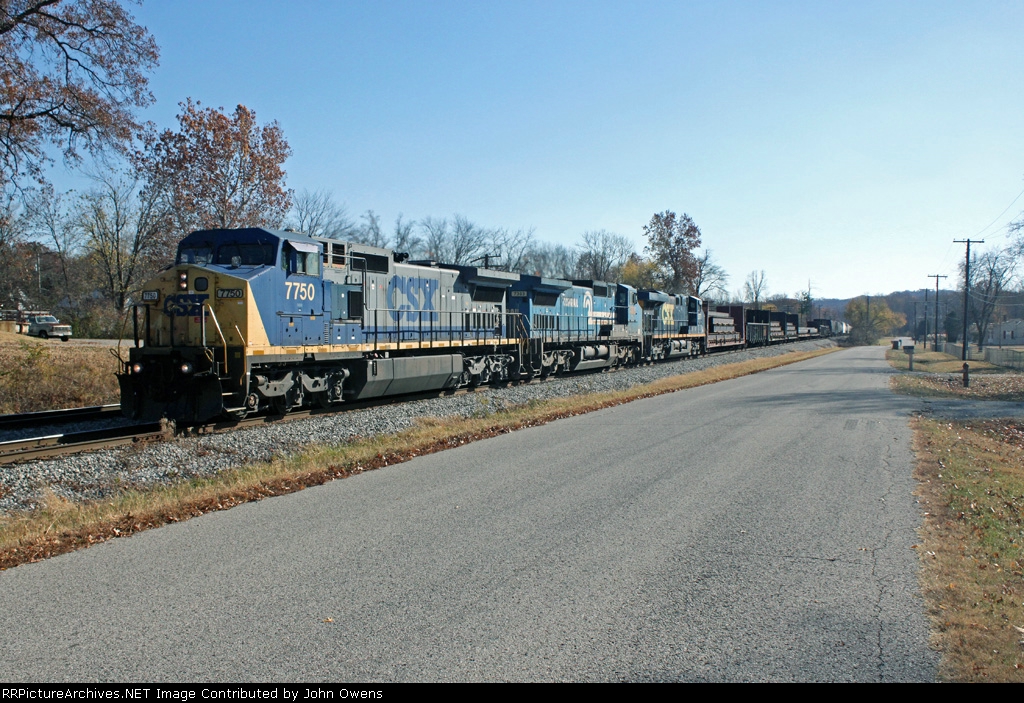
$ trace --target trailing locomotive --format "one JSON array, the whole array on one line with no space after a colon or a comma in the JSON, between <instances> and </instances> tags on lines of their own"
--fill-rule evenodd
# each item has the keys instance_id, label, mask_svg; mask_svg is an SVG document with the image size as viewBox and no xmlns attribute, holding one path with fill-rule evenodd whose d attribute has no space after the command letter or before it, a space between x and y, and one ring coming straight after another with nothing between
<instances>
[{"instance_id":1,"label":"trailing locomotive","mask_svg":"<svg viewBox=\"0 0 1024 703\"><path fill-rule=\"evenodd\" d=\"M135 344L119 374L123 414L136 419L166 418L187 423L266 410L281 414L302 406L324 407L351 400L541 377L553 374L703 354L714 349L746 346L748 323L741 307L710 310L701 299L597 281L567 281L429 261L409 262L406 255L387 249L273 230L249 229L196 231L180 241L175 263L145 284L134 313ZM769 342L764 324L757 343Z\"/></svg>"}]
</instances>

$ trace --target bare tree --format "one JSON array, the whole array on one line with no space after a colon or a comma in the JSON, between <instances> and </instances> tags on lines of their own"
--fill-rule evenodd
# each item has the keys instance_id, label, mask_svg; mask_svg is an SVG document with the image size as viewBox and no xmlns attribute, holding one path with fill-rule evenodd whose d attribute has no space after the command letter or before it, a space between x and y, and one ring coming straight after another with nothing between
<instances>
[{"instance_id":1,"label":"bare tree","mask_svg":"<svg viewBox=\"0 0 1024 703\"><path fill-rule=\"evenodd\" d=\"M25 275L26 264L19 252L26 240L28 227L27 220L19 199L9 190L0 191L0 266L0 307L14 307L20 299L20 291Z\"/></svg>"},{"instance_id":2,"label":"bare tree","mask_svg":"<svg viewBox=\"0 0 1024 703\"><path fill-rule=\"evenodd\" d=\"M622 267L634 251L633 243L626 237L603 230L584 232L577 244L580 253L577 262L576 273L579 278L606 281L611 281L617 278Z\"/></svg>"},{"instance_id":3,"label":"bare tree","mask_svg":"<svg viewBox=\"0 0 1024 703\"><path fill-rule=\"evenodd\" d=\"M421 239L415 233L415 221L403 219L403 215L400 212L396 219L394 229L392 248L396 251L407 253L414 259L420 258L423 252L423 244Z\"/></svg>"},{"instance_id":4,"label":"bare tree","mask_svg":"<svg viewBox=\"0 0 1024 703\"><path fill-rule=\"evenodd\" d=\"M728 275L722 266L713 260L711 249L705 249L703 253L695 258L696 266L693 281L694 294L699 298L720 299L728 298Z\"/></svg>"},{"instance_id":5,"label":"bare tree","mask_svg":"<svg viewBox=\"0 0 1024 703\"><path fill-rule=\"evenodd\" d=\"M497 254L497 252L486 252L487 243L490 238L489 230L482 228L461 215L454 215L451 232L451 252L446 261L453 264L462 265L468 264L484 254Z\"/></svg>"},{"instance_id":6,"label":"bare tree","mask_svg":"<svg viewBox=\"0 0 1024 703\"><path fill-rule=\"evenodd\" d=\"M766 275L764 270L758 271L755 270L749 273L744 283L743 294L743 298L746 302L751 303L758 309L760 309L760 302L767 296L768 288L766 281Z\"/></svg>"},{"instance_id":7,"label":"bare tree","mask_svg":"<svg viewBox=\"0 0 1024 703\"><path fill-rule=\"evenodd\" d=\"M172 231L170 215L158 193L141 188L138 181L112 176L98 179L96 188L81 197L78 208L78 224L86 238L88 248L99 264L106 294L119 312L125 310L130 296L144 280L163 264L173 259L174 246L177 240Z\"/></svg>"},{"instance_id":8,"label":"bare tree","mask_svg":"<svg viewBox=\"0 0 1024 703\"><path fill-rule=\"evenodd\" d=\"M27 220L32 238L46 243L55 253L59 265L63 297L73 308L72 271L73 261L80 254L85 236L65 202L65 196L56 193L51 186L45 185L38 189L26 192Z\"/></svg>"},{"instance_id":9,"label":"bare tree","mask_svg":"<svg viewBox=\"0 0 1024 703\"><path fill-rule=\"evenodd\" d=\"M491 237L490 246L491 251L501 258L501 262L492 267L501 270L519 272L526 260L527 253L532 245L535 229L531 227L526 229L520 228L515 230L504 228L490 230Z\"/></svg>"},{"instance_id":10,"label":"bare tree","mask_svg":"<svg viewBox=\"0 0 1024 703\"><path fill-rule=\"evenodd\" d=\"M443 218L428 217L421 221L420 225L424 233L423 239L424 243L426 257L440 262L447 247L448 231L448 224L447 219Z\"/></svg>"},{"instance_id":11,"label":"bare tree","mask_svg":"<svg viewBox=\"0 0 1024 703\"><path fill-rule=\"evenodd\" d=\"M574 278L577 266L578 252L561 244L533 243L524 255L523 260L520 265L519 272L539 276L566 279Z\"/></svg>"},{"instance_id":12,"label":"bare tree","mask_svg":"<svg viewBox=\"0 0 1024 703\"><path fill-rule=\"evenodd\" d=\"M381 228L380 218L372 209L368 209L362 216L363 223L352 233L351 238L354 241L372 246L383 247L387 246L387 236Z\"/></svg>"},{"instance_id":13,"label":"bare tree","mask_svg":"<svg viewBox=\"0 0 1024 703\"><path fill-rule=\"evenodd\" d=\"M427 256L441 262L457 265L467 265L484 254L495 253L485 251L491 236L489 231L477 225L461 215L455 215L450 222L445 218L429 217L420 222L425 234L425 246Z\"/></svg>"},{"instance_id":14,"label":"bare tree","mask_svg":"<svg viewBox=\"0 0 1024 703\"><path fill-rule=\"evenodd\" d=\"M973 258L970 268L970 277L969 314L978 328L978 342L979 350L983 348L985 336L1001 297L1012 280L1016 265L1012 250L991 250ZM964 272L964 266L961 262L960 268L962 277Z\"/></svg>"},{"instance_id":15,"label":"bare tree","mask_svg":"<svg viewBox=\"0 0 1024 703\"><path fill-rule=\"evenodd\" d=\"M288 225L294 229L312 236L340 239L349 239L355 230L355 223L349 218L345 207L337 204L330 192L323 190L311 191L307 189L295 196Z\"/></svg>"}]
</instances>

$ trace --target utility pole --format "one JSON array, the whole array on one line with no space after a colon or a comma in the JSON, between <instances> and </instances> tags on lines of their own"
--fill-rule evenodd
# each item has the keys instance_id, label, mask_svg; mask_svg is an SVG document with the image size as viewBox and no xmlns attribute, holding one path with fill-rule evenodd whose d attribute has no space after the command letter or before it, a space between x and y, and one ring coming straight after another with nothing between
<instances>
[{"instance_id":1,"label":"utility pole","mask_svg":"<svg viewBox=\"0 0 1024 703\"><path fill-rule=\"evenodd\" d=\"M927 352L928 326L928 295L929 291L928 288L923 289L925 293L924 312L924 329L923 350Z\"/></svg>"},{"instance_id":2,"label":"utility pole","mask_svg":"<svg viewBox=\"0 0 1024 703\"><path fill-rule=\"evenodd\" d=\"M866 321L865 319L866 332L869 336L872 335L873 329L870 318L870 294L866 298Z\"/></svg>"},{"instance_id":3,"label":"utility pole","mask_svg":"<svg viewBox=\"0 0 1024 703\"><path fill-rule=\"evenodd\" d=\"M949 276L943 275L928 275L928 277L932 277L936 279L935 313L935 321L934 334L933 351L938 351L938 332L939 328L938 324L939 316L939 278L946 278ZM927 338L924 342L926 347Z\"/></svg>"},{"instance_id":4,"label":"utility pole","mask_svg":"<svg viewBox=\"0 0 1024 703\"><path fill-rule=\"evenodd\" d=\"M914 320L912 328L912 337L916 345L917 337L917 330L916 326L917 318L917 311L918 301L913 301L914 311Z\"/></svg>"},{"instance_id":5,"label":"utility pole","mask_svg":"<svg viewBox=\"0 0 1024 703\"><path fill-rule=\"evenodd\" d=\"M954 243L966 243L965 274L964 305L963 345L962 360L967 362L968 354L968 309L969 287L970 243L984 243L984 240L954 240Z\"/></svg>"}]
</instances>

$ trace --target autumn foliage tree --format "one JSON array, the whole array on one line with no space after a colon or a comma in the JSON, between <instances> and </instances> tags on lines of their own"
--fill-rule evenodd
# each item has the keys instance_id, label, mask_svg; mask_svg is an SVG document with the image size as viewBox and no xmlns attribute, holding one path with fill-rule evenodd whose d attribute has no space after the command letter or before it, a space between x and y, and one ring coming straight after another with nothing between
<instances>
[{"instance_id":1,"label":"autumn foliage tree","mask_svg":"<svg viewBox=\"0 0 1024 703\"><path fill-rule=\"evenodd\" d=\"M161 194L166 200L180 234L201 229L248 227L252 226L279 227L291 207L292 192L285 187L283 164L292 152L277 122L261 126L257 123L255 112L240 104L230 116L221 109L205 108L190 99L181 104L182 113L178 115L179 130L149 135L146 149L137 156L137 165L151 189Z\"/></svg>"},{"instance_id":2,"label":"autumn foliage tree","mask_svg":"<svg viewBox=\"0 0 1024 703\"><path fill-rule=\"evenodd\" d=\"M701 246L701 231L692 219L685 213L680 217L671 211L653 214L649 223L643 227L648 241L646 249L665 272L665 287L670 293L695 293L694 280L697 274L698 262L694 252Z\"/></svg>"},{"instance_id":3,"label":"autumn foliage tree","mask_svg":"<svg viewBox=\"0 0 1024 703\"><path fill-rule=\"evenodd\" d=\"M901 313L893 312L881 297L871 299L867 297L860 297L851 300L845 310L845 317L852 327L851 338L854 344L871 345L876 343L881 336L890 334L906 324L906 317Z\"/></svg>"},{"instance_id":4,"label":"autumn foliage tree","mask_svg":"<svg viewBox=\"0 0 1024 703\"><path fill-rule=\"evenodd\" d=\"M656 263L651 260L633 253L629 257L621 269L620 278L622 283L641 289L653 290L659 286L659 272Z\"/></svg>"},{"instance_id":5,"label":"autumn foliage tree","mask_svg":"<svg viewBox=\"0 0 1024 703\"><path fill-rule=\"evenodd\" d=\"M15 183L25 176L40 179L50 146L61 149L66 160L73 163L80 158L80 148L93 153L110 146L124 147L138 129L133 110L152 103L146 73L157 65L159 54L153 37L115 0L0 0L0 187Z\"/></svg>"}]
</instances>

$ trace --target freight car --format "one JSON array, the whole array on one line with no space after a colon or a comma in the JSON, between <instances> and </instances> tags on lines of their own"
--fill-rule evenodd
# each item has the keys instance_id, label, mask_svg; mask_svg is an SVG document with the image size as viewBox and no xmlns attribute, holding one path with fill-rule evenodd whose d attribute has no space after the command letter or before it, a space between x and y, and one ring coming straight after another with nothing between
<instances>
[{"instance_id":1,"label":"freight car","mask_svg":"<svg viewBox=\"0 0 1024 703\"><path fill-rule=\"evenodd\" d=\"M749 325L740 306L709 311L700 298L640 290L623 284L589 280L567 281L429 261L409 261L407 255L387 249L275 230L249 229L196 231L181 240L174 263L145 284L133 312L135 344L118 374L124 414L135 419L169 418L186 424L266 410L280 415L302 406L326 407L351 400L510 381L702 354L712 350L746 346ZM767 326L756 327L758 343L763 343Z\"/></svg>"}]
</instances>

